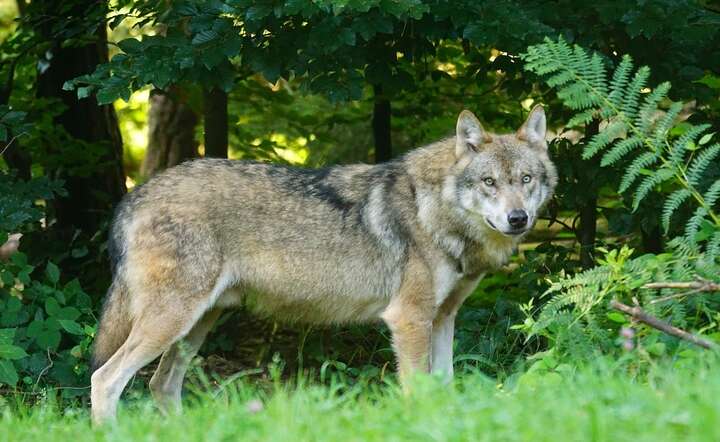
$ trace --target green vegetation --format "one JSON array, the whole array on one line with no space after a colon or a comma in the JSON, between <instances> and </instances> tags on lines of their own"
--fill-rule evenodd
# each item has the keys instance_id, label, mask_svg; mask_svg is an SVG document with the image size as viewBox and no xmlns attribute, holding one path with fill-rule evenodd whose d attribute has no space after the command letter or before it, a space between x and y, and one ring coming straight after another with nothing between
<instances>
[{"instance_id":1,"label":"green vegetation","mask_svg":"<svg viewBox=\"0 0 720 442\"><path fill-rule=\"evenodd\" d=\"M265 388L246 382L235 383L221 390L199 387L181 415L164 418L153 411L153 406L145 400L132 401L121 414L115 428L90 429L85 409L61 409L51 404L4 413L0 420L0 430L7 441L38 440L175 440L179 441L236 439L272 441L299 440L335 441L340 440L386 441L465 440L549 441L682 440L715 441L720 435L716 423L720 416L717 399L720 394L720 373L716 362L696 360L684 367L655 367L645 380L635 379L626 371L613 366L613 362L603 361L577 369L558 367L554 376L528 373L515 380L514 385L500 385L479 373L464 375L455 387L445 386L430 378L419 379L412 397L404 397L396 386L350 387L333 382L325 386L279 382Z\"/></svg>"},{"instance_id":2,"label":"green vegetation","mask_svg":"<svg viewBox=\"0 0 720 442\"><path fill-rule=\"evenodd\" d=\"M0 248L0 433L6 439L195 439L247 437L251 439L452 440L716 440L720 390L717 355L610 307L615 300L712 343L720 343L720 146L720 8L705 0L651 1L394 1L110 1L0 1L0 246L21 234L18 251ZM405 398L396 389L387 330L380 325L320 329L287 326L253 318L243 311L222 316L196 363L185 414L165 419L153 411L143 381L131 385L118 429L89 429L87 417L90 352L109 275L107 234L113 208L124 194L164 168L201 155L260 160L316 167L339 163L382 162L452 133L459 110L472 109L487 128L501 133L517 127L537 102L545 106L552 135L548 145L561 179L545 217L507 268L486 277L459 313L455 341L457 382L452 389L422 378L413 397Z\"/></svg>"}]
</instances>

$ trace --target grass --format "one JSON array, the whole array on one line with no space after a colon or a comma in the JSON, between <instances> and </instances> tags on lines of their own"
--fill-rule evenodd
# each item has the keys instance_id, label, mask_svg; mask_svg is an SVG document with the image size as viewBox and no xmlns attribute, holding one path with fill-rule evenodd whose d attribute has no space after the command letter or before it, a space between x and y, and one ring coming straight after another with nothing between
<instances>
[{"instance_id":1,"label":"grass","mask_svg":"<svg viewBox=\"0 0 720 442\"><path fill-rule=\"evenodd\" d=\"M564 374L521 376L513 387L500 386L482 374L466 374L452 386L445 386L430 378L419 379L411 396L406 398L393 386L346 387L338 383L329 385L277 382L269 389L240 381L220 392L205 392L191 395L182 414L163 418L148 400L134 401L122 409L117 424L102 428L90 428L86 409L68 409L61 411L47 404L33 407L5 407L0 418L0 434L4 441L199 441L244 440L281 441L484 441L635 441L720 440L720 363L712 362L682 368L669 366L652 369L642 382L628 375L626 371L595 362L591 366Z\"/></svg>"}]
</instances>

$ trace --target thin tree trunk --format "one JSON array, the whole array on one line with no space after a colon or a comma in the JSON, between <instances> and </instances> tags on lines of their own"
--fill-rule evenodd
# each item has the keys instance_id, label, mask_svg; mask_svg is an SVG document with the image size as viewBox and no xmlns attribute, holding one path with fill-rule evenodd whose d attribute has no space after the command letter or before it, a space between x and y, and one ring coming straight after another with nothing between
<instances>
[{"instance_id":1,"label":"thin tree trunk","mask_svg":"<svg viewBox=\"0 0 720 442\"><path fill-rule=\"evenodd\" d=\"M195 140L195 128L198 122L198 116L183 100L181 89L172 86L167 92L159 90L153 90L150 95L150 108L148 114L148 147L141 168L141 176L147 179L158 172L178 164L186 160L197 156L197 144Z\"/></svg>"},{"instance_id":2,"label":"thin tree trunk","mask_svg":"<svg viewBox=\"0 0 720 442\"><path fill-rule=\"evenodd\" d=\"M216 88L203 90L204 98L204 133L205 157L228 158L228 96L226 92Z\"/></svg>"},{"instance_id":3,"label":"thin tree trunk","mask_svg":"<svg viewBox=\"0 0 720 442\"><path fill-rule=\"evenodd\" d=\"M594 260L593 256L597 230L597 210L598 188L592 182L580 183L587 193L587 198L578 209L580 222L579 229L575 232L580 244L580 260L583 268L591 268L594 264ZM585 137L585 141L590 140L593 136L599 132L599 120L594 120L586 126ZM599 167L598 163L595 167Z\"/></svg>"},{"instance_id":4,"label":"thin tree trunk","mask_svg":"<svg viewBox=\"0 0 720 442\"><path fill-rule=\"evenodd\" d=\"M641 238L643 250L644 252L649 253L658 254L663 252L663 241L662 232L660 226L656 224L650 231L646 231L641 225Z\"/></svg>"},{"instance_id":5,"label":"thin tree trunk","mask_svg":"<svg viewBox=\"0 0 720 442\"><path fill-rule=\"evenodd\" d=\"M108 60L107 34L104 22L99 25L95 34L96 42L80 46L63 46L62 37L52 36L55 20L61 20L66 16L78 16L89 15L90 8L107 8L107 4L88 1L78 4L69 11L61 0L39 0L35 6L37 13L46 13L55 19L47 21L40 32L49 40L51 56L47 70L38 73L37 97L58 98L66 109L55 119L55 123L63 127L72 138L93 144L101 150L96 167L85 173L82 169L87 167L87 155L68 155L65 163L52 171L56 177L64 179L68 195L54 201L58 227L65 229L80 228L88 232L96 231L113 206L126 193L125 178L122 160L122 140L114 107L110 105L99 106L94 99L78 99L75 92L63 90L63 83L78 76L93 72L96 66ZM65 149L81 149L77 146L48 146L56 154Z\"/></svg>"},{"instance_id":6,"label":"thin tree trunk","mask_svg":"<svg viewBox=\"0 0 720 442\"><path fill-rule=\"evenodd\" d=\"M374 97L374 103L372 121L372 125L375 148L375 162L378 163L386 162L392 158L391 120L391 103L387 97L383 92L381 85L373 85Z\"/></svg>"}]
</instances>

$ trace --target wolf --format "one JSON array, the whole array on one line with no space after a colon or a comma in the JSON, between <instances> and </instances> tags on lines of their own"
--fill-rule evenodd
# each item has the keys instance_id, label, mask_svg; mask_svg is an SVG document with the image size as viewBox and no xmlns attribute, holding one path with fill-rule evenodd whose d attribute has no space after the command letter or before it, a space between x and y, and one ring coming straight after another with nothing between
<instances>
[{"instance_id":1,"label":"wolf","mask_svg":"<svg viewBox=\"0 0 720 442\"><path fill-rule=\"evenodd\" d=\"M487 132L472 112L465 110L458 116L454 136L414 150L393 161L376 165L345 165L319 169L298 168L254 162L208 159L187 162L161 173L127 195L117 207L109 239L113 276L95 342L91 383L92 418L97 423L114 419L120 394L136 371L160 356L160 363L150 381L150 390L162 411L179 410L183 378L191 360L222 311L242 305L273 319L314 324L341 324L383 320L390 330L401 383L405 390L414 372L433 372L452 378L454 319L459 308L485 274L505 264L553 194L558 174L547 153L545 112L537 105L516 133L501 135Z\"/></svg>"}]
</instances>

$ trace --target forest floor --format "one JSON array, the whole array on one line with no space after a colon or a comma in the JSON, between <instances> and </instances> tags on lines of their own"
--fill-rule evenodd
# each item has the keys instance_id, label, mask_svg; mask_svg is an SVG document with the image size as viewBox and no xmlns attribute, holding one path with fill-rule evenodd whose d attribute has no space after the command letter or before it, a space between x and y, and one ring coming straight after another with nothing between
<instances>
[{"instance_id":1,"label":"forest floor","mask_svg":"<svg viewBox=\"0 0 720 442\"><path fill-rule=\"evenodd\" d=\"M411 396L403 396L394 384L349 386L332 382L322 385L283 381L260 384L241 380L219 387L198 383L190 387L182 414L163 418L146 396L125 398L117 424L96 428L90 426L87 407L68 407L63 410L48 404L27 408L5 404L0 409L0 438L5 441L197 441L248 440L277 441L462 441L637 441L720 440L720 365L716 360L710 363L695 360L692 364L677 363L673 366L652 368L643 377L633 376L627 368L620 369L600 360L585 368L549 371L541 375L532 370L503 385L481 374L466 374L458 378L454 386L446 386L431 378L418 379Z\"/></svg>"}]
</instances>

